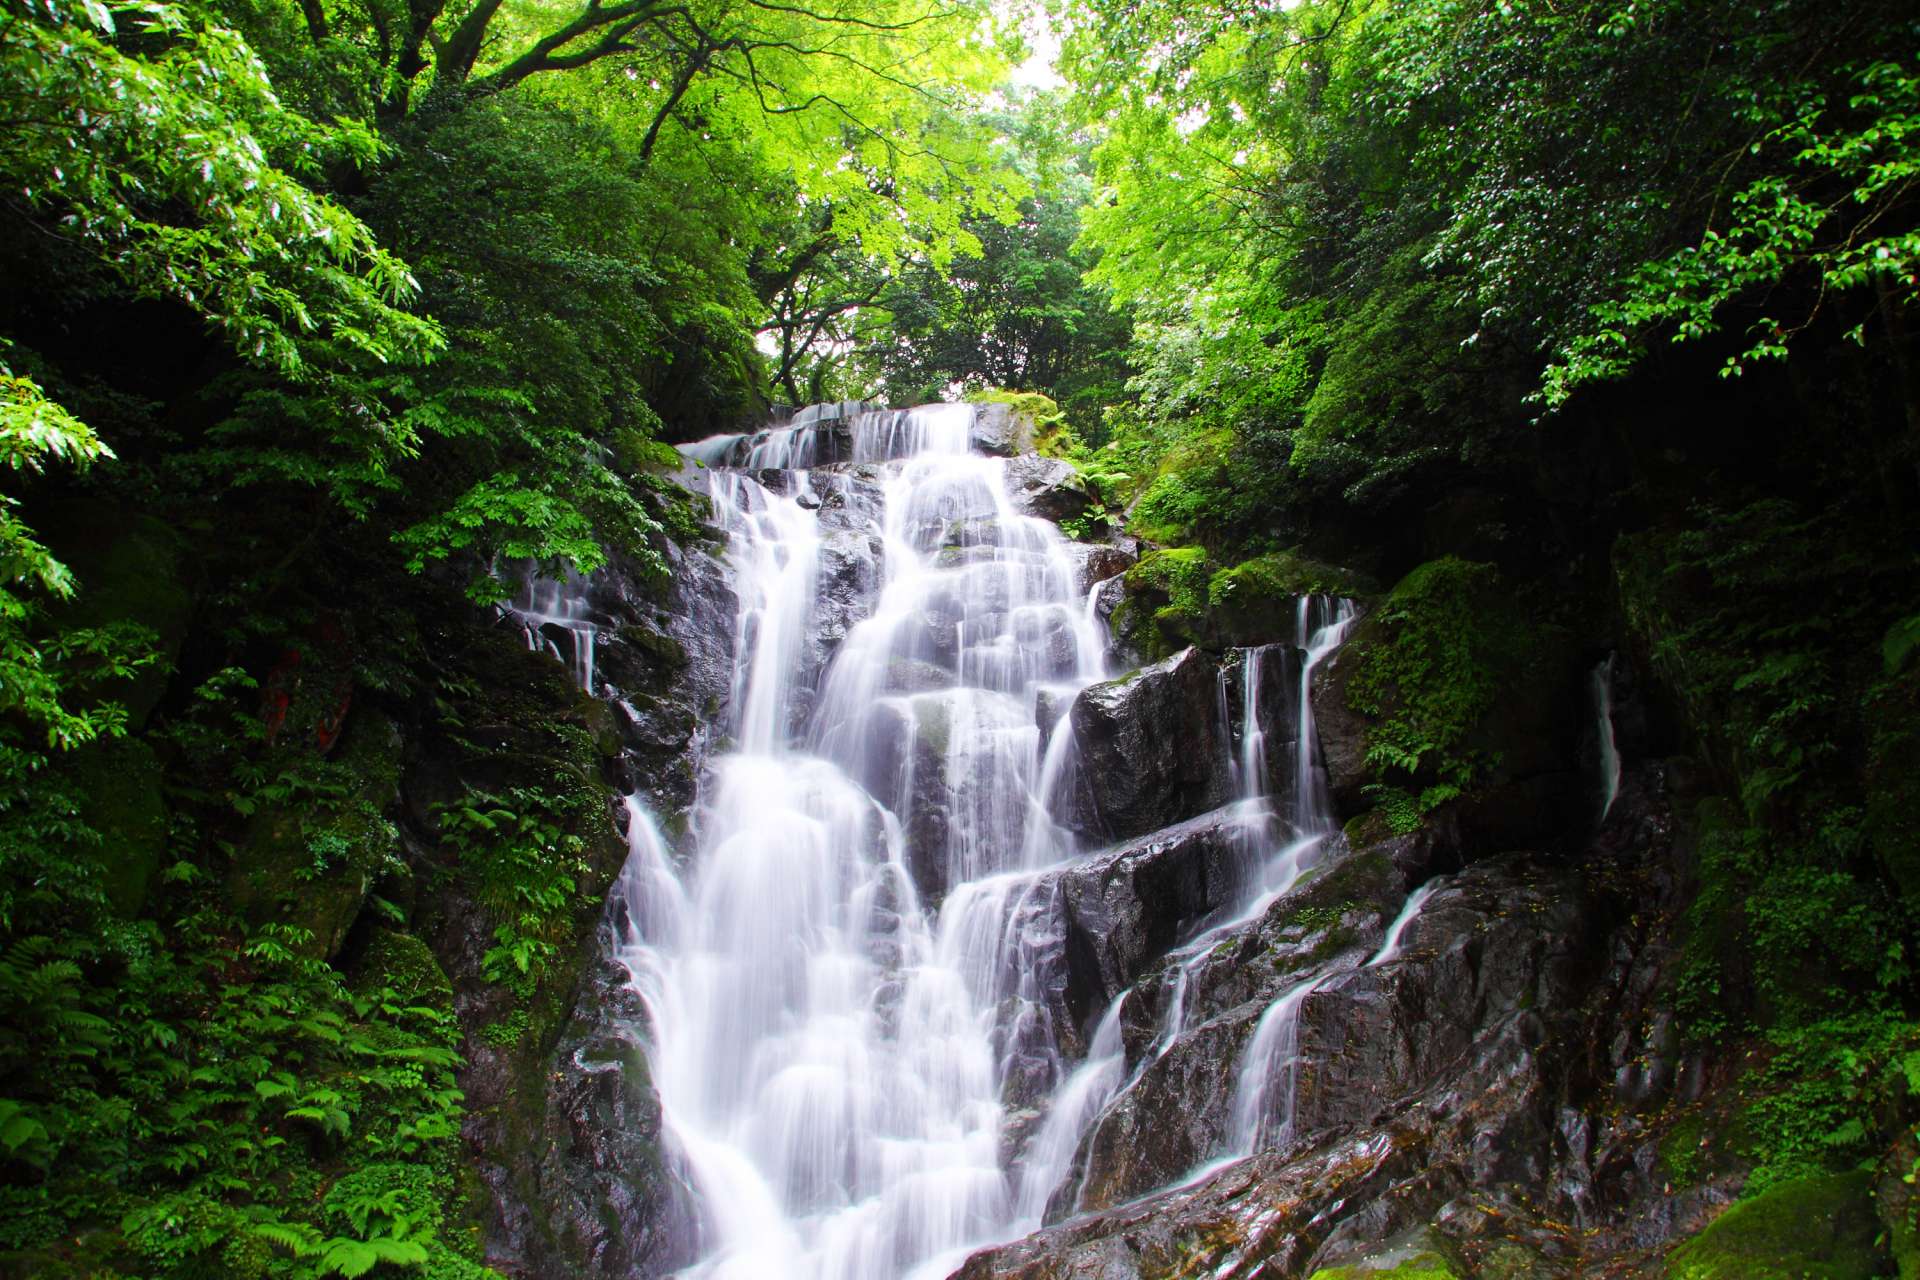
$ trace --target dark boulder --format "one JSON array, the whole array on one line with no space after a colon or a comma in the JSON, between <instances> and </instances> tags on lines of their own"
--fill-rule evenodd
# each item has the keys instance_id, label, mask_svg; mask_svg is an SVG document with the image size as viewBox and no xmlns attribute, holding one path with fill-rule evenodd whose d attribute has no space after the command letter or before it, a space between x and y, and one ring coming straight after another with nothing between
<instances>
[{"instance_id":1,"label":"dark boulder","mask_svg":"<svg viewBox=\"0 0 1920 1280\"><path fill-rule=\"evenodd\" d=\"M1122 839L1162 828L1221 805L1228 798L1227 727L1222 721L1218 669L1201 651L1190 649L1116 680L1090 686L1077 697L1068 718L1078 744L1081 783L1070 820L1075 828L1096 838Z\"/></svg>"},{"instance_id":2,"label":"dark boulder","mask_svg":"<svg viewBox=\"0 0 1920 1280\"><path fill-rule=\"evenodd\" d=\"M1092 499L1076 468L1064 460L1033 454L1023 454L1007 460L1006 481L1010 501L1016 511L1058 523L1084 515L1090 508Z\"/></svg>"},{"instance_id":3,"label":"dark boulder","mask_svg":"<svg viewBox=\"0 0 1920 1280\"><path fill-rule=\"evenodd\" d=\"M1260 834L1230 809L1212 812L1152 834L1078 864L1060 874L1069 952L1077 960L1070 996L1077 1017L1083 1021L1120 994L1154 960L1189 935L1199 921L1231 904L1246 886Z\"/></svg>"},{"instance_id":4,"label":"dark boulder","mask_svg":"<svg viewBox=\"0 0 1920 1280\"><path fill-rule=\"evenodd\" d=\"M644 1052L645 1011L614 961L602 958L587 977L574 1018L561 1037L544 1080L545 1110L521 1160L524 1180L503 1203L502 1231L511 1255L524 1260L527 1275L572 1275L600 1280L671 1273L695 1259L699 1222L693 1193L662 1137L660 1111Z\"/></svg>"}]
</instances>

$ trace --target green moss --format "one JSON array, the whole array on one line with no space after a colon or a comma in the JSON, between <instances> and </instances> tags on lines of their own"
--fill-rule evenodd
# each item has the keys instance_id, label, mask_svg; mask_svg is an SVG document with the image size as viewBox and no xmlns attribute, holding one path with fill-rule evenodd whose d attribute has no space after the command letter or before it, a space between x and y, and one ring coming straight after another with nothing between
<instances>
[{"instance_id":1,"label":"green moss","mask_svg":"<svg viewBox=\"0 0 1920 1280\"><path fill-rule=\"evenodd\" d=\"M1313 1273L1309 1280L1359 1280L1364 1277L1374 1280L1464 1280L1463 1274L1437 1254L1423 1253L1412 1258L1386 1267L1377 1267L1365 1262L1340 1267L1320 1269Z\"/></svg>"},{"instance_id":2,"label":"green moss","mask_svg":"<svg viewBox=\"0 0 1920 1280\"><path fill-rule=\"evenodd\" d=\"M1179 547L1151 550L1125 572L1123 583L1126 594L1124 619L1117 609L1114 622L1117 634L1145 650L1153 658L1163 657L1189 645L1206 641L1207 585L1213 567L1204 548ZM1151 628L1139 626L1142 613L1151 619Z\"/></svg>"},{"instance_id":3,"label":"green moss","mask_svg":"<svg viewBox=\"0 0 1920 1280\"><path fill-rule=\"evenodd\" d=\"M390 987L418 1005L440 1009L451 1009L454 994L450 980L425 942L411 934L382 928L373 931L353 967L353 988L360 993L376 992L382 987Z\"/></svg>"},{"instance_id":4,"label":"green moss","mask_svg":"<svg viewBox=\"0 0 1920 1280\"><path fill-rule=\"evenodd\" d=\"M635 624L622 628L618 635L620 639L647 654L666 667L676 671L687 666L688 659L684 646L671 636L644 625Z\"/></svg>"},{"instance_id":5,"label":"green moss","mask_svg":"<svg viewBox=\"0 0 1920 1280\"><path fill-rule=\"evenodd\" d=\"M1269 552L1215 572L1207 584L1207 605L1215 628L1236 645L1259 643L1292 634L1299 595L1367 596L1376 593L1376 586L1359 575L1308 558L1296 551Z\"/></svg>"},{"instance_id":6,"label":"green moss","mask_svg":"<svg viewBox=\"0 0 1920 1280\"><path fill-rule=\"evenodd\" d=\"M402 865L398 830L385 814L395 797L400 769L401 738L391 721L376 713L358 713L352 721L337 759L296 761L278 796L255 812L237 846L227 879L228 896L244 918L255 924L284 921L311 932L309 951L331 957L340 949L376 878L390 867Z\"/></svg>"},{"instance_id":7,"label":"green moss","mask_svg":"<svg viewBox=\"0 0 1920 1280\"><path fill-rule=\"evenodd\" d=\"M1788 1182L1727 1210L1701 1233L1671 1252L1667 1260L1667 1280L1870 1280L1884 1273L1884 1260L1875 1242L1880 1229L1871 1195L1871 1174L1857 1172Z\"/></svg>"},{"instance_id":8,"label":"green moss","mask_svg":"<svg viewBox=\"0 0 1920 1280\"><path fill-rule=\"evenodd\" d=\"M1688 1186L1696 1182L1700 1172L1700 1152L1704 1127L1703 1117L1696 1114L1684 1118L1674 1124L1661 1139L1658 1147L1660 1167L1667 1179L1676 1186Z\"/></svg>"},{"instance_id":9,"label":"green moss","mask_svg":"<svg viewBox=\"0 0 1920 1280\"><path fill-rule=\"evenodd\" d=\"M102 887L115 911L129 919L140 914L168 843L169 819L162 791L162 767L156 754L141 739L127 738L96 742L74 753L68 762L81 799L81 819L102 838L98 852L103 871Z\"/></svg>"},{"instance_id":10,"label":"green moss","mask_svg":"<svg viewBox=\"0 0 1920 1280\"><path fill-rule=\"evenodd\" d=\"M1499 761L1472 742L1475 733L1531 648L1530 629L1500 587L1494 566L1447 557L1420 565L1397 584L1353 645L1357 667L1345 694L1350 708L1368 717L1367 758L1393 792L1387 807L1424 813L1461 794ZM1395 829L1405 829L1404 814L1388 814Z\"/></svg>"},{"instance_id":11,"label":"green moss","mask_svg":"<svg viewBox=\"0 0 1920 1280\"><path fill-rule=\"evenodd\" d=\"M1469 1273L1452 1242L1430 1227L1424 1227L1387 1241L1368 1255L1350 1263L1318 1270L1311 1275L1310 1280L1422 1280L1465 1280Z\"/></svg>"},{"instance_id":12,"label":"green moss","mask_svg":"<svg viewBox=\"0 0 1920 1280\"><path fill-rule=\"evenodd\" d=\"M1085 453L1084 447L1054 399L1039 393L1010 391L1002 389L983 389L967 396L971 404L1006 404L1015 416L1026 420L1030 427L1032 449L1041 455L1060 459L1079 465Z\"/></svg>"}]
</instances>

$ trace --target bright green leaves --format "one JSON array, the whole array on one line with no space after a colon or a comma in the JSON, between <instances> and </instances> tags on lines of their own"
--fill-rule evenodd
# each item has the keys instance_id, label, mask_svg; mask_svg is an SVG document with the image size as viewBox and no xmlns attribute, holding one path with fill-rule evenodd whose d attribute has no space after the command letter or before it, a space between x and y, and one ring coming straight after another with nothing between
<instances>
[{"instance_id":1,"label":"bright green leaves","mask_svg":"<svg viewBox=\"0 0 1920 1280\"><path fill-rule=\"evenodd\" d=\"M478 793L440 810L441 836L473 874L481 901L496 922L493 947L483 956L483 969L490 981L507 984L523 995L531 992L558 951L556 940L566 925L584 865L585 840L567 828L574 813L567 798L527 788L514 788L502 797Z\"/></svg>"},{"instance_id":2,"label":"bright green leaves","mask_svg":"<svg viewBox=\"0 0 1920 1280\"><path fill-rule=\"evenodd\" d=\"M1920 234L1911 229L1913 185L1920 179L1920 66L1883 61L1847 70L1830 86L1808 80L1755 102L1749 113L1764 133L1749 149L1762 171L1730 196L1725 224L1707 226L1698 241L1641 265L1629 278L1621 296L1594 305L1591 326L1573 339L1547 373L1542 396L1555 407L1585 383L1622 375L1635 365L1650 335L1667 334L1677 343L1715 334L1736 303L1757 299L1785 285L1798 287L1784 299L1792 309L1746 320L1745 347L1726 359L1722 375L1736 375L1753 360L1785 358L1791 338L1808 323L1827 291L1875 290L1867 306L1902 307L1920 297Z\"/></svg>"},{"instance_id":3,"label":"bright green leaves","mask_svg":"<svg viewBox=\"0 0 1920 1280\"><path fill-rule=\"evenodd\" d=\"M38 747L65 749L122 730L125 714L114 704L75 699L74 685L127 675L152 660L138 627L72 628L49 635L42 624L46 603L71 598L76 587L71 573L14 513L18 500L0 493L0 710L19 716L33 729L29 740L16 744L11 730L0 731L0 756L7 757L0 787L38 769ZM0 357L0 461L13 476L42 474L50 461L81 468L113 454L85 423L46 396L32 379L16 375ZM11 346L0 339L0 356Z\"/></svg>"},{"instance_id":4,"label":"bright green leaves","mask_svg":"<svg viewBox=\"0 0 1920 1280\"><path fill-rule=\"evenodd\" d=\"M19 122L0 161L0 178L62 235L79 240L141 293L178 299L217 323L242 356L289 374L307 373L329 353L378 362L424 358L441 344L435 325L403 309L417 288L405 265L379 247L366 227L343 207L303 185L330 163L366 164L379 150L372 133L350 122L320 125L282 107L257 57L240 37L180 5L145 2L87 6L78 14L52 4L33 3L0 30L0 109Z\"/></svg>"}]
</instances>

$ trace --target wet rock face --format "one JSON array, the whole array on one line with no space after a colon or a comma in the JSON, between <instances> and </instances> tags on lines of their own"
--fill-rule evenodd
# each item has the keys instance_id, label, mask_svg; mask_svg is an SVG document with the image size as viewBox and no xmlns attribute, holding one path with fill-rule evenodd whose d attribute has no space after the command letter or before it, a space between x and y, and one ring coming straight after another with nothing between
<instances>
[{"instance_id":1,"label":"wet rock face","mask_svg":"<svg viewBox=\"0 0 1920 1280\"><path fill-rule=\"evenodd\" d=\"M1683 900L1671 880L1673 828L1658 769L1631 773L1594 848L1578 859L1519 854L1483 860L1439 879L1389 957L1378 958L1384 929L1408 885L1435 869L1432 842L1393 838L1330 855L1251 926L1216 932L1197 961L1188 942L1137 972L1105 980L1131 982L1122 1029L1133 1085L1082 1139L1079 1180L1055 1196L1046 1231L971 1258L958 1277L1032 1278L1191 1275L1304 1278L1323 1268L1365 1265L1397 1240L1461 1261L1461 1273L1562 1277L1598 1273L1595 1259L1657 1255L1661 1243L1699 1230L1732 1193L1723 1179L1683 1190L1662 1180L1657 1135L1629 1107L1647 1105L1629 1067L1670 1059L1676 1049L1653 1000L1668 955L1657 920ZM1305 980L1314 983L1300 1005L1291 1138L1190 1186L1154 1194L1218 1158L1239 1062L1262 1012ZM1163 1037L1177 973L1184 971L1182 1033L1170 1043ZM1679 1060L1651 1087L1678 1091L1697 1069ZM1127 882L1092 876L1112 894Z\"/></svg>"},{"instance_id":2,"label":"wet rock face","mask_svg":"<svg viewBox=\"0 0 1920 1280\"><path fill-rule=\"evenodd\" d=\"M1378 779L1366 761L1367 719L1348 707L1347 688L1357 669L1359 648L1353 641L1363 641L1373 621L1367 618L1358 625L1352 641L1320 663L1310 695L1330 794L1337 812L1351 814L1369 806L1364 787Z\"/></svg>"},{"instance_id":3,"label":"wet rock face","mask_svg":"<svg viewBox=\"0 0 1920 1280\"><path fill-rule=\"evenodd\" d=\"M1023 514L1059 522L1084 515L1090 507L1092 499L1076 469L1066 461L1033 454L1023 454L1008 460L1006 474L1009 497L1015 509Z\"/></svg>"},{"instance_id":4,"label":"wet rock face","mask_svg":"<svg viewBox=\"0 0 1920 1280\"><path fill-rule=\"evenodd\" d=\"M1135 982L1124 1011L1123 1034L1129 1068L1138 1074L1137 1082L1084 1137L1078 1165L1083 1177L1057 1194L1050 1215L1106 1209L1171 1183L1227 1153L1242 1062L1263 1014L1285 992L1318 976L1360 966L1378 945L1386 919L1398 902L1401 882L1388 863L1372 853L1339 851L1319 871L1270 905L1264 915L1206 939L1206 950L1189 959L1188 948L1167 956ZM1177 1015L1179 1031L1168 1039L1169 1022Z\"/></svg>"},{"instance_id":5,"label":"wet rock face","mask_svg":"<svg viewBox=\"0 0 1920 1280\"><path fill-rule=\"evenodd\" d=\"M1097 839L1122 839L1160 829L1220 805L1228 798L1227 727L1222 721L1216 668L1199 650L1191 649L1118 680L1092 685L1076 698L1068 718L1080 746L1081 787L1069 821L1076 829Z\"/></svg>"},{"instance_id":6,"label":"wet rock face","mask_svg":"<svg viewBox=\"0 0 1920 1280\"><path fill-rule=\"evenodd\" d=\"M1195 1186L1168 1191L1104 1213L1061 1224L1009 1245L972 1256L954 1275L953 1280L1139 1280L1143 1277L1207 1276L1227 1280L1305 1276L1307 1261L1334 1225L1327 1208L1381 1197L1391 1188L1420 1181L1424 1145L1419 1131L1394 1129L1328 1143L1290 1161L1276 1152L1259 1155ZM1429 1204L1444 1190L1436 1187L1422 1198Z\"/></svg>"},{"instance_id":7,"label":"wet rock face","mask_svg":"<svg viewBox=\"0 0 1920 1280\"><path fill-rule=\"evenodd\" d=\"M697 1214L691 1193L669 1159L661 1139L661 1120L641 1042L645 1013L618 966L608 958L595 966L584 986L578 1012L560 1039L544 1084L546 1105L524 1172L527 1180L507 1203L503 1227L528 1275L570 1275L614 1280L635 1275L664 1275L692 1261L698 1236ZM612 941L601 931L609 953Z\"/></svg>"},{"instance_id":8,"label":"wet rock face","mask_svg":"<svg viewBox=\"0 0 1920 1280\"><path fill-rule=\"evenodd\" d=\"M1068 996L1077 1020L1086 1021L1121 993L1146 966L1190 933L1200 920L1230 904L1241 890L1251 869L1253 833L1245 821L1227 810L1206 814L1073 866L1060 875L1068 950L1077 959Z\"/></svg>"},{"instance_id":9,"label":"wet rock face","mask_svg":"<svg viewBox=\"0 0 1920 1280\"><path fill-rule=\"evenodd\" d=\"M605 619L594 646L600 693L608 697L623 753L617 784L644 793L653 812L668 816L683 811L694 801L696 762L705 726L715 722L730 693L735 596L725 567L709 549L669 546L666 551L671 574L663 600L633 567L617 559L594 583L592 600Z\"/></svg>"}]
</instances>

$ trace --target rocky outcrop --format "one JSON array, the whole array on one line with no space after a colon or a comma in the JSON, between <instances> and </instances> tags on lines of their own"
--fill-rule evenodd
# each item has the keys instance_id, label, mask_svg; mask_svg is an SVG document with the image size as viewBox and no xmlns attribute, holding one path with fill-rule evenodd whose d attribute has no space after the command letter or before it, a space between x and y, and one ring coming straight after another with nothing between
<instances>
[{"instance_id":1,"label":"rocky outcrop","mask_svg":"<svg viewBox=\"0 0 1920 1280\"><path fill-rule=\"evenodd\" d=\"M1068 995L1075 1020L1084 1022L1122 993L1151 962L1194 931L1200 921L1233 903L1245 889L1262 831L1254 828L1245 817L1229 808L1200 816L1074 865L1058 875L1065 911L1066 946L1075 963Z\"/></svg>"},{"instance_id":2,"label":"rocky outcrop","mask_svg":"<svg viewBox=\"0 0 1920 1280\"><path fill-rule=\"evenodd\" d=\"M1371 804L1365 788L1379 779L1366 759L1368 720L1350 707L1346 690L1360 663L1366 646L1354 643L1370 633L1372 619L1362 619L1348 644L1321 662L1310 695L1331 798L1338 812L1350 814L1366 809Z\"/></svg>"},{"instance_id":3,"label":"rocky outcrop","mask_svg":"<svg viewBox=\"0 0 1920 1280\"><path fill-rule=\"evenodd\" d=\"M1191 649L1117 680L1091 685L1077 697L1067 717L1079 749L1080 783L1070 819L1075 828L1101 839L1122 839L1159 829L1221 805L1228 797L1228 729L1221 716L1218 677L1214 663L1198 650Z\"/></svg>"},{"instance_id":4,"label":"rocky outcrop","mask_svg":"<svg viewBox=\"0 0 1920 1280\"><path fill-rule=\"evenodd\" d=\"M523 1242L520 1252L527 1276L574 1275L609 1278L668 1274L692 1261L699 1230L693 1196L662 1141L660 1112L645 1057L646 1014L612 955L612 939L603 927L601 957L591 966L574 1016L560 1038L545 1091L545 1109L529 1153L528 1180L503 1207L509 1233Z\"/></svg>"},{"instance_id":5,"label":"rocky outcrop","mask_svg":"<svg viewBox=\"0 0 1920 1280\"><path fill-rule=\"evenodd\" d=\"M1210 935L1203 953L1184 948L1138 978L1124 1011L1123 1035L1135 1083L1082 1139L1079 1182L1060 1189L1052 1212L1106 1209L1173 1182L1230 1152L1241 1065L1263 1015L1284 994L1323 975L1362 964L1375 947L1400 895L1401 879L1374 853L1333 850L1328 863L1243 926Z\"/></svg>"},{"instance_id":6,"label":"rocky outcrop","mask_svg":"<svg viewBox=\"0 0 1920 1280\"><path fill-rule=\"evenodd\" d=\"M1581 858L1522 853L1481 861L1436 883L1391 956L1379 959L1382 934L1406 884L1430 873L1431 847L1400 840L1335 854L1249 928L1213 934L1203 960L1183 946L1133 980L1124 1021L1131 1085L1082 1140L1079 1181L1055 1199L1046 1231L973 1257L955 1276L966 1279L1209 1276L1302 1280L1322 1269L1365 1271L1396 1250L1447 1258L1460 1275L1586 1276L1631 1274L1665 1242L1699 1230L1730 1199L1738 1172L1711 1172L1683 1189L1663 1173L1661 1103L1703 1096L1700 1062L1679 1057L1654 1000L1670 958L1664 923L1684 895L1672 876L1674 831L1662 770L1632 773L1600 838ZM1275 1146L1216 1170L1244 1046L1279 992L1301 989L1291 1127ZM1163 1033L1177 975L1185 1029L1169 1043Z\"/></svg>"},{"instance_id":7,"label":"rocky outcrop","mask_svg":"<svg viewBox=\"0 0 1920 1280\"><path fill-rule=\"evenodd\" d=\"M993 456L1010 456L1030 452L1034 444L1034 425L1027 415L1016 412L1013 406L1002 403L977 404L972 427L970 445L974 451Z\"/></svg>"},{"instance_id":8,"label":"rocky outcrop","mask_svg":"<svg viewBox=\"0 0 1920 1280\"><path fill-rule=\"evenodd\" d=\"M1010 500L1015 510L1022 514L1050 520L1057 523L1085 515L1092 505L1092 498L1076 468L1066 461L1033 454L1020 454L1006 463L1006 481Z\"/></svg>"}]
</instances>

